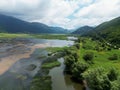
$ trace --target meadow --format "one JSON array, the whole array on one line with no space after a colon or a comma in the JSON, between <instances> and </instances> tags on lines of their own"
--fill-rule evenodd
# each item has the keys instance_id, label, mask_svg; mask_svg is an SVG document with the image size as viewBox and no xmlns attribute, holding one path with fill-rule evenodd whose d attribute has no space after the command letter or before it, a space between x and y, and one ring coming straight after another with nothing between
<instances>
[{"instance_id":1,"label":"meadow","mask_svg":"<svg viewBox=\"0 0 120 90\"><path fill-rule=\"evenodd\" d=\"M14 34L10 33L0 33L0 39L5 38L10 38L8 39L17 38L33 38L46 39L56 39L65 40L68 38L66 37L70 35L58 34L28 34L18 33Z\"/></svg>"}]
</instances>

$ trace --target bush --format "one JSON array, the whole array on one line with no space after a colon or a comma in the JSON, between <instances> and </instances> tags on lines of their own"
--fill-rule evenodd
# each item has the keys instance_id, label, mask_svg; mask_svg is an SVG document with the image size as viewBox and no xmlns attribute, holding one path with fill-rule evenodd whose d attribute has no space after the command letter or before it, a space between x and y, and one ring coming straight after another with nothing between
<instances>
[{"instance_id":1,"label":"bush","mask_svg":"<svg viewBox=\"0 0 120 90\"><path fill-rule=\"evenodd\" d=\"M112 51L111 50L110 46L109 48L107 48L108 51Z\"/></svg>"},{"instance_id":2,"label":"bush","mask_svg":"<svg viewBox=\"0 0 120 90\"><path fill-rule=\"evenodd\" d=\"M93 70L92 70L85 73L84 76L87 82L88 86L91 90L110 90L111 86L111 83L109 79L105 73L104 74L104 69L102 68L98 68Z\"/></svg>"},{"instance_id":3,"label":"bush","mask_svg":"<svg viewBox=\"0 0 120 90\"><path fill-rule=\"evenodd\" d=\"M110 72L106 72L103 68L96 68L98 69L94 69L90 71L88 71L85 73L83 75L87 82L88 86L91 90L120 90L120 79L118 78L118 74L114 68L113 70L113 68L108 71Z\"/></svg>"},{"instance_id":4,"label":"bush","mask_svg":"<svg viewBox=\"0 0 120 90\"><path fill-rule=\"evenodd\" d=\"M71 55L70 56L66 56L65 59L64 63L66 66L65 71L69 73L73 72L72 71L72 68L75 62L76 62L75 58Z\"/></svg>"},{"instance_id":5,"label":"bush","mask_svg":"<svg viewBox=\"0 0 120 90\"><path fill-rule=\"evenodd\" d=\"M71 54L74 58L76 62L78 61L79 57L77 53L78 52L71 52Z\"/></svg>"},{"instance_id":6,"label":"bush","mask_svg":"<svg viewBox=\"0 0 120 90\"><path fill-rule=\"evenodd\" d=\"M91 52L87 52L83 57L84 60L87 61L92 61L94 56L95 55Z\"/></svg>"},{"instance_id":7,"label":"bush","mask_svg":"<svg viewBox=\"0 0 120 90\"><path fill-rule=\"evenodd\" d=\"M107 59L111 60L118 60L118 55L116 54L114 54Z\"/></svg>"},{"instance_id":8,"label":"bush","mask_svg":"<svg viewBox=\"0 0 120 90\"><path fill-rule=\"evenodd\" d=\"M108 78L112 81L117 80L118 76L118 74L114 68L110 69L110 71L108 73Z\"/></svg>"},{"instance_id":9,"label":"bush","mask_svg":"<svg viewBox=\"0 0 120 90\"><path fill-rule=\"evenodd\" d=\"M120 90L120 81L117 80L117 81L112 82L112 85L111 90Z\"/></svg>"},{"instance_id":10,"label":"bush","mask_svg":"<svg viewBox=\"0 0 120 90\"><path fill-rule=\"evenodd\" d=\"M80 81L83 80L82 72L83 74L84 70L85 72L87 68L88 70L88 64L84 63L82 63L78 62L74 64L74 67L72 71L72 76L76 79Z\"/></svg>"},{"instance_id":11,"label":"bush","mask_svg":"<svg viewBox=\"0 0 120 90\"><path fill-rule=\"evenodd\" d=\"M64 48L64 52L66 55L70 55L71 54L71 50L65 49Z\"/></svg>"},{"instance_id":12,"label":"bush","mask_svg":"<svg viewBox=\"0 0 120 90\"><path fill-rule=\"evenodd\" d=\"M80 37L76 40L75 41L75 42L80 43L81 42L81 38Z\"/></svg>"},{"instance_id":13,"label":"bush","mask_svg":"<svg viewBox=\"0 0 120 90\"><path fill-rule=\"evenodd\" d=\"M97 46L96 45L95 50L99 52L104 50L103 47Z\"/></svg>"},{"instance_id":14,"label":"bush","mask_svg":"<svg viewBox=\"0 0 120 90\"><path fill-rule=\"evenodd\" d=\"M80 49L80 44L78 43L76 43L75 46L77 49Z\"/></svg>"}]
</instances>

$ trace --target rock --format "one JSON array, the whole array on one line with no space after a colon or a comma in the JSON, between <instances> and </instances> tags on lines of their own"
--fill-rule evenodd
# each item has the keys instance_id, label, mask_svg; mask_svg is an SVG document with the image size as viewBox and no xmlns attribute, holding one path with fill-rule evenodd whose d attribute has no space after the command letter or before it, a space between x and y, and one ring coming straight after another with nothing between
<instances>
[{"instance_id":1,"label":"rock","mask_svg":"<svg viewBox=\"0 0 120 90\"><path fill-rule=\"evenodd\" d=\"M32 71L35 69L36 69L37 66L33 64L29 65L27 68L27 70Z\"/></svg>"}]
</instances>

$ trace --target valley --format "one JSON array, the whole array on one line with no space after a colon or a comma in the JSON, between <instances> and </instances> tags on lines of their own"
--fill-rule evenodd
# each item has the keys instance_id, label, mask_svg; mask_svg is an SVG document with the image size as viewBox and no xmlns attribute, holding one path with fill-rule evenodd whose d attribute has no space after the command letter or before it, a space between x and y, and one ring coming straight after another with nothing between
<instances>
[{"instance_id":1,"label":"valley","mask_svg":"<svg viewBox=\"0 0 120 90\"><path fill-rule=\"evenodd\" d=\"M120 90L120 33L120 17L115 18L111 20L104 22L98 25L93 27L89 26L83 26L77 29L72 32L70 30L59 27L54 27L46 25L41 23L24 21L13 17L0 14L0 90Z\"/></svg>"}]
</instances>

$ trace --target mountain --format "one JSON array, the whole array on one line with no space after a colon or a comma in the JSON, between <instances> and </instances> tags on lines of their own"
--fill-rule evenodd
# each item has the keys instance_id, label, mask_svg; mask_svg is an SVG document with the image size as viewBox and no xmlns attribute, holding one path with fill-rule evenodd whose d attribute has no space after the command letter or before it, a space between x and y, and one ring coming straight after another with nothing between
<instances>
[{"instance_id":1,"label":"mountain","mask_svg":"<svg viewBox=\"0 0 120 90\"><path fill-rule=\"evenodd\" d=\"M85 35L90 36L91 36L98 39L99 38L101 38L107 41L116 45L119 45L120 47L120 17L118 17L116 18L111 20L107 22L105 22L99 25L93 30L89 32Z\"/></svg>"},{"instance_id":2,"label":"mountain","mask_svg":"<svg viewBox=\"0 0 120 90\"><path fill-rule=\"evenodd\" d=\"M79 28L75 31L71 33L74 34L78 34L83 35L90 31L94 29L93 27L88 26L84 26Z\"/></svg>"},{"instance_id":3,"label":"mountain","mask_svg":"<svg viewBox=\"0 0 120 90\"><path fill-rule=\"evenodd\" d=\"M57 27L51 27L41 23L34 22L32 23L21 20L14 17L4 15L0 14L0 32L16 33L49 33L64 34L68 32L66 29L65 29Z\"/></svg>"},{"instance_id":4,"label":"mountain","mask_svg":"<svg viewBox=\"0 0 120 90\"><path fill-rule=\"evenodd\" d=\"M59 27L49 27L52 29L57 33L59 33L60 30L62 34L63 33L64 35L64 33L68 33L70 32L66 29Z\"/></svg>"}]
</instances>

